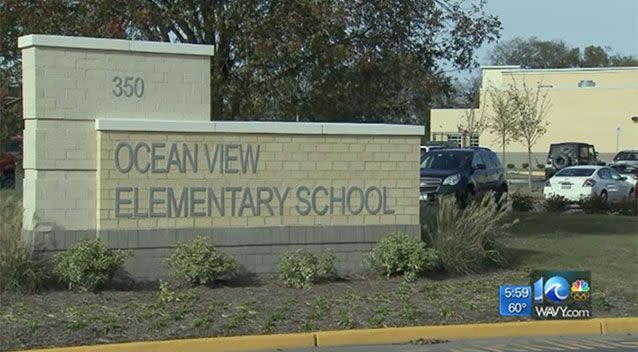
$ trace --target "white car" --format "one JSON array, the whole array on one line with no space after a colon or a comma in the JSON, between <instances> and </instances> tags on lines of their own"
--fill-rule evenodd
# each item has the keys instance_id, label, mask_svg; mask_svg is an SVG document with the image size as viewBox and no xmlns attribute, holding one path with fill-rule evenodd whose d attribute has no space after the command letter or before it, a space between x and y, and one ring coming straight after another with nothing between
<instances>
[{"instance_id":1,"label":"white car","mask_svg":"<svg viewBox=\"0 0 638 352\"><path fill-rule=\"evenodd\" d=\"M623 176L616 171L609 167L604 166L582 165L564 168L558 172L546 182L544 189L544 196L547 198L555 195L564 197L571 201L575 202L587 197L594 195L598 195L609 201L625 199L629 197L634 197L634 189L632 183L626 182L627 177Z\"/></svg>"}]
</instances>

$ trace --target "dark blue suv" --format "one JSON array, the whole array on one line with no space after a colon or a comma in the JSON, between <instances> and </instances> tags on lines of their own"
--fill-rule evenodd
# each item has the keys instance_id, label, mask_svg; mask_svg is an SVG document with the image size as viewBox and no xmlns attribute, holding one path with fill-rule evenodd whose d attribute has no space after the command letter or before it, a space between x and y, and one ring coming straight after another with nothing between
<instances>
[{"instance_id":1,"label":"dark blue suv","mask_svg":"<svg viewBox=\"0 0 638 352\"><path fill-rule=\"evenodd\" d=\"M465 205L478 194L488 191L494 191L498 197L508 190L505 171L495 153L486 148L473 147L475 148L441 149L433 150L422 155L420 174L420 200L425 201L435 200L437 196L446 194L455 195L460 204Z\"/></svg>"}]
</instances>

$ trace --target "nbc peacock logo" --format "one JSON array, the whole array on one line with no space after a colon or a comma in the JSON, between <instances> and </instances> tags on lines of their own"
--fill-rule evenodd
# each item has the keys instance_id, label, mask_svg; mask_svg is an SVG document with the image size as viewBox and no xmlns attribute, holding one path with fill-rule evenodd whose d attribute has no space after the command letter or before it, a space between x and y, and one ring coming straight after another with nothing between
<instances>
[{"instance_id":1,"label":"nbc peacock logo","mask_svg":"<svg viewBox=\"0 0 638 352\"><path fill-rule=\"evenodd\" d=\"M582 301L586 300L589 296L590 287L587 281L580 279L573 282L570 288L570 294L571 298L575 301Z\"/></svg>"}]
</instances>

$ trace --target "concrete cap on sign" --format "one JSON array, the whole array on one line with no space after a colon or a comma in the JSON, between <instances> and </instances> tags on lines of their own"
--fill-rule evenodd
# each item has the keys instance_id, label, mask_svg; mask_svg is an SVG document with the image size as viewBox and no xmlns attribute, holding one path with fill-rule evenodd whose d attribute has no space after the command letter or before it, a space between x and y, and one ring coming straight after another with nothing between
<instances>
[{"instance_id":1,"label":"concrete cap on sign","mask_svg":"<svg viewBox=\"0 0 638 352\"><path fill-rule=\"evenodd\" d=\"M424 127L415 125L381 124L320 123L313 123L249 121L222 121L216 122L194 121L168 120L159 121L121 118L122 119L96 119L94 129L102 131L137 131L160 132L206 132L229 133L272 134L357 135L406 135L419 136L424 135Z\"/></svg>"},{"instance_id":2,"label":"concrete cap on sign","mask_svg":"<svg viewBox=\"0 0 638 352\"><path fill-rule=\"evenodd\" d=\"M22 49L32 47L52 47L97 50L107 50L137 52L158 53L187 55L210 56L214 55L214 47L209 45L187 44L144 41L134 41L119 39L112 39L81 37L77 37L50 35L31 34L31 35L22 36L18 38L18 47Z\"/></svg>"}]
</instances>

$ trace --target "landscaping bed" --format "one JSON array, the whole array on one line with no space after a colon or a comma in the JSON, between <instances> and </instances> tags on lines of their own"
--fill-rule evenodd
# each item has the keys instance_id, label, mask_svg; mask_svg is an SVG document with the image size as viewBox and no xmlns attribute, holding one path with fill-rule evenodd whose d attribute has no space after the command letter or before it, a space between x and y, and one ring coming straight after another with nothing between
<instances>
[{"instance_id":1,"label":"landscaping bed","mask_svg":"<svg viewBox=\"0 0 638 352\"><path fill-rule=\"evenodd\" d=\"M286 288L276 277L263 276L240 282L217 283L208 287L160 290L155 286L124 290L109 289L95 294L52 290L29 295L2 292L0 299L0 349L4 350L148 340L343 329L373 327L471 323L476 322L511 321L498 317L497 300L498 286L502 284L528 284L527 276L532 269L592 270L594 316L638 316L638 293L632 283L638 275L638 221L635 217L579 214L514 213L521 221L512 228L512 235L505 239L510 265L481 274L454 276L439 273L428 275L408 284L402 277L386 278L372 272L359 276L319 283L307 289Z\"/></svg>"}]
</instances>

